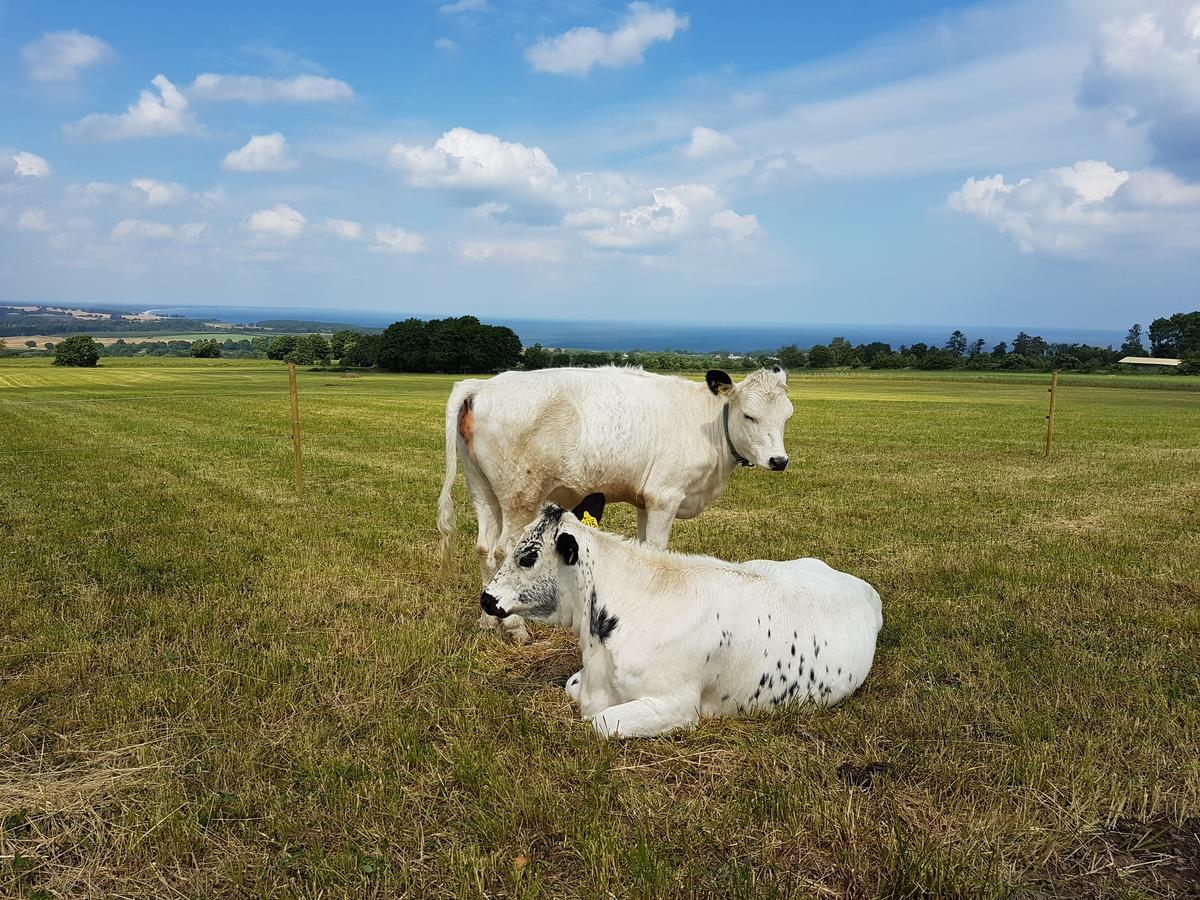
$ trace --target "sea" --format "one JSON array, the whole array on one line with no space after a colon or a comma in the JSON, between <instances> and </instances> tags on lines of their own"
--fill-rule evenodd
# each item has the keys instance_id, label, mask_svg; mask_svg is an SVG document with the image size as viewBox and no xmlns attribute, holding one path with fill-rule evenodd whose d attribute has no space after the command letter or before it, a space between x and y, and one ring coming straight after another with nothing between
<instances>
[{"instance_id":1,"label":"sea","mask_svg":"<svg viewBox=\"0 0 1200 900\"><path fill-rule=\"evenodd\" d=\"M1001 341L1010 341L1022 330L1053 343L1084 343L1097 346L1120 346L1126 330L1057 327L1039 328L1034 324L969 326L951 324L703 323L611 321L600 319L563 320L518 318L480 314L481 321L512 327L526 346L538 343L545 347L597 350L628 350L745 353L773 349L792 344L804 349L842 335L853 344L881 341L896 347L921 342L940 347L957 327L963 331L970 342L982 337L988 348ZM196 318L216 317L225 322L243 324L270 319L298 319L379 328L408 317L429 318L440 314L338 309L219 306L163 306L139 311Z\"/></svg>"}]
</instances>

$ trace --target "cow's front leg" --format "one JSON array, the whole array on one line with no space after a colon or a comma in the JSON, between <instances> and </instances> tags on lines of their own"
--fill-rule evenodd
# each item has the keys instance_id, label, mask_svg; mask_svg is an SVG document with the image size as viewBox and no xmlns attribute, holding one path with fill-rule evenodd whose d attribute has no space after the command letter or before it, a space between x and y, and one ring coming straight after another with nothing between
<instances>
[{"instance_id":1,"label":"cow's front leg","mask_svg":"<svg viewBox=\"0 0 1200 900\"><path fill-rule=\"evenodd\" d=\"M478 626L481 630L509 636L517 644L525 644L530 643L531 637L524 619L517 615L510 615L501 620L486 613L481 613Z\"/></svg>"},{"instance_id":2,"label":"cow's front leg","mask_svg":"<svg viewBox=\"0 0 1200 900\"><path fill-rule=\"evenodd\" d=\"M612 706L588 718L597 734L605 738L616 737L624 738L656 736L680 728L693 728L699 721L698 702L697 698L671 697L665 698L646 697Z\"/></svg>"},{"instance_id":3,"label":"cow's front leg","mask_svg":"<svg viewBox=\"0 0 1200 900\"><path fill-rule=\"evenodd\" d=\"M648 503L645 515L646 521L643 538L641 523L641 516L639 513L639 535L646 544L657 549L667 549L670 533L682 498L671 498Z\"/></svg>"},{"instance_id":4,"label":"cow's front leg","mask_svg":"<svg viewBox=\"0 0 1200 900\"><path fill-rule=\"evenodd\" d=\"M647 510L642 507L637 507L637 536L639 542L645 543L647 534L648 514Z\"/></svg>"}]
</instances>

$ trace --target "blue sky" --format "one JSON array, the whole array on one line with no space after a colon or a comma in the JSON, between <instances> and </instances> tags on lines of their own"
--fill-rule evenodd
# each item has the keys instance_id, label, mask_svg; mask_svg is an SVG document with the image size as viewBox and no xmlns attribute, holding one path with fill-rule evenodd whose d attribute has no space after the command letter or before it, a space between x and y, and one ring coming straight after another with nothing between
<instances>
[{"instance_id":1,"label":"blue sky","mask_svg":"<svg viewBox=\"0 0 1200 900\"><path fill-rule=\"evenodd\" d=\"M306 3L109 4L2 0L0 24L0 299L376 309L444 314L644 320L1121 327L1200 305L1200 4L1170 0L1046 0L999 3L639 3L437 0L335 7Z\"/></svg>"}]
</instances>

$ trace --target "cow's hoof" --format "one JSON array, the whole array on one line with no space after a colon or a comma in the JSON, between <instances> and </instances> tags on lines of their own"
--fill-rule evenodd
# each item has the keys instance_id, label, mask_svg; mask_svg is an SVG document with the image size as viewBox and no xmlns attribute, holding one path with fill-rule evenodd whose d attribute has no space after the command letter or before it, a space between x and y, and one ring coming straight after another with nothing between
<instances>
[{"instance_id":1,"label":"cow's hoof","mask_svg":"<svg viewBox=\"0 0 1200 900\"><path fill-rule=\"evenodd\" d=\"M576 704L580 704L581 690L581 683L582 671L579 671L570 677L566 683L564 690L572 701Z\"/></svg>"},{"instance_id":2,"label":"cow's hoof","mask_svg":"<svg viewBox=\"0 0 1200 900\"><path fill-rule=\"evenodd\" d=\"M486 613L481 613L478 625L479 629L483 631L499 633L503 631L503 624L497 617L491 616Z\"/></svg>"}]
</instances>

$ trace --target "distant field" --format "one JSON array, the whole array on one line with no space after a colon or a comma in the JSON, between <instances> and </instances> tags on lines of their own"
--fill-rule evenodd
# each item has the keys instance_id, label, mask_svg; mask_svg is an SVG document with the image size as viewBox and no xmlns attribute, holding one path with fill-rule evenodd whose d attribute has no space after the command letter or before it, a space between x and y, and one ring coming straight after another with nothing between
<instances>
[{"instance_id":1,"label":"distant field","mask_svg":"<svg viewBox=\"0 0 1200 900\"><path fill-rule=\"evenodd\" d=\"M192 341L205 339L230 340L247 340L253 337L264 335L263 331L246 332L214 331L179 333L157 332L78 332L88 335L101 344L108 345L122 339L129 343L149 341L164 341L181 340ZM0 338L10 348L21 349L29 339L35 341L40 349L46 342L59 343L73 334L59 334L57 335L25 335Z\"/></svg>"},{"instance_id":2,"label":"distant field","mask_svg":"<svg viewBox=\"0 0 1200 900\"><path fill-rule=\"evenodd\" d=\"M434 509L442 475L442 407L453 378L300 372L306 494L294 494L285 367L252 361L107 359L95 370L53 370L46 361L0 360L0 896L45 896L1000 897L1036 895L1152 897L1184 894L1200 874L1195 837L1200 821L1200 380L1175 376L1063 377L1053 459L1042 459L1047 377L843 372L793 375L788 472L739 471L719 504L673 531L674 548L738 559L815 555L876 584L886 618L875 668L862 691L840 707L706 722L693 734L605 745L576 716L560 687L580 661L571 635L543 627L520 649L479 633L473 537L462 481L456 489L462 531L452 578L438 576ZM605 527L631 533L632 511L615 506Z\"/></svg>"}]
</instances>

